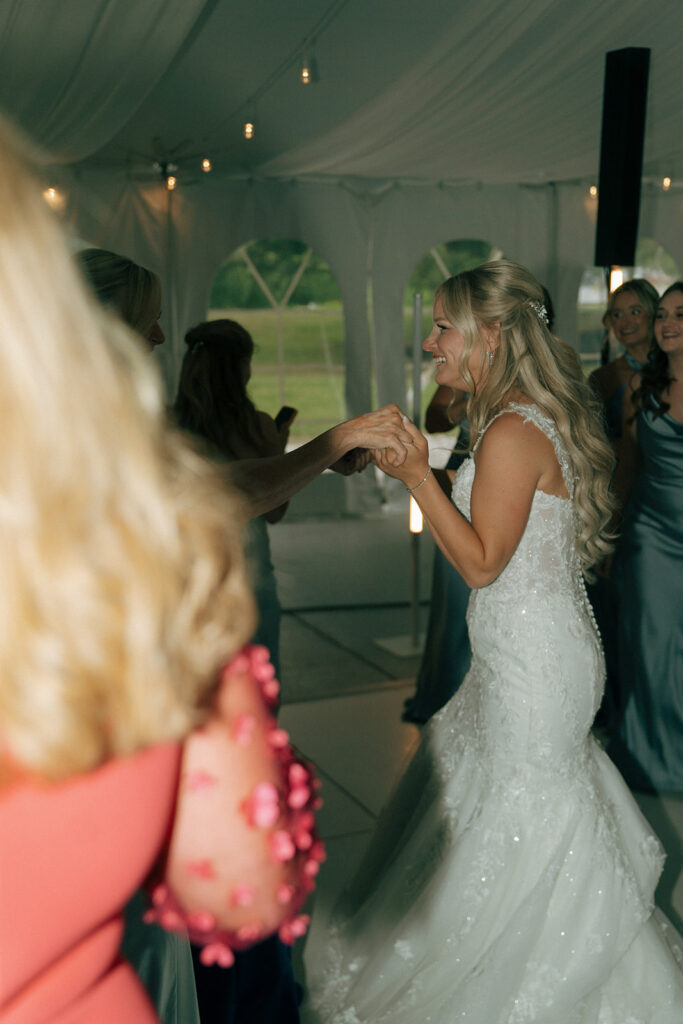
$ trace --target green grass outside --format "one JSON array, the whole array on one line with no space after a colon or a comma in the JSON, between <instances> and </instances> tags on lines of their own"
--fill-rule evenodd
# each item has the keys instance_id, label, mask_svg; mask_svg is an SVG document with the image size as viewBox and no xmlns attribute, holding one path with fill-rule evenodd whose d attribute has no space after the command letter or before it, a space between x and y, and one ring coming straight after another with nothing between
<instances>
[{"instance_id":1,"label":"green grass outside","mask_svg":"<svg viewBox=\"0 0 683 1024\"><path fill-rule=\"evenodd\" d=\"M292 440L300 443L345 419L344 323L341 308L293 309L284 310L282 321L285 359L284 402L300 410L290 435ZM256 346L249 392L256 406L274 416L282 404L279 385L276 317L272 310L210 310L209 319L227 317L239 321L252 335ZM412 387L412 349L413 319L412 310L405 308L403 317L406 394ZM603 309L596 306L579 310L579 326L582 331L598 330ZM431 382L422 388L422 424L427 405L435 390L435 385ZM431 328L431 309L423 311L423 338ZM377 406L376 384L372 380L373 407ZM595 362L584 366L587 373L595 367Z\"/></svg>"},{"instance_id":2,"label":"green grass outside","mask_svg":"<svg viewBox=\"0 0 683 1024\"><path fill-rule=\"evenodd\" d=\"M326 363L328 358L333 365L344 366L344 325L342 309L318 308L314 310L298 307L285 310L282 314L283 344L286 363L295 364ZM238 321L250 332L256 347L254 364L278 364L278 338L276 313L271 310L209 310L209 319L228 318Z\"/></svg>"}]
</instances>

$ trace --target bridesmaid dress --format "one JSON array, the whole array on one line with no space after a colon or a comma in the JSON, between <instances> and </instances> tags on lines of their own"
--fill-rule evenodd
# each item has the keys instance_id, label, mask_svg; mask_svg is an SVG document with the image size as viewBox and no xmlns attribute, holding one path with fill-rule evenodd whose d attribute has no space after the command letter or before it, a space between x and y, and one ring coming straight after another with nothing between
<instances>
[{"instance_id":1,"label":"bridesmaid dress","mask_svg":"<svg viewBox=\"0 0 683 1024\"><path fill-rule=\"evenodd\" d=\"M667 415L656 416L648 410L637 417L637 436L642 455L642 468L625 513L622 535L614 567L619 606L618 647L622 718L612 754L629 783L637 789L683 792L683 425Z\"/></svg>"}]
</instances>

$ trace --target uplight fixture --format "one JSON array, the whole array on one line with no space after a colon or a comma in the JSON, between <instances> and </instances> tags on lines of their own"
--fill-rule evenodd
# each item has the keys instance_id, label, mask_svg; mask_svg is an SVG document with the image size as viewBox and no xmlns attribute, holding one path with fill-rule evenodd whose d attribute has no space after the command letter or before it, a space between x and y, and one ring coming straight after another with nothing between
<instances>
[{"instance_id":1,"label":"uplight fixture","mask_svg":"<svg viewBox=\"0 0 683 1024\"><path fill-rule=\"evenodd\" d=\"M204 157L201 165L204 173L208 173L212 171L212 164L210 158Z\"/></svg>"},{"instance_id":2,"label":"uplight fixture","mask_svg":"<svg viewBox=\"0 0 683 1024\"><path fill-rule=\"evenodd\" d=\"M247 120L244 125L243 131L245 139L250 140L254 137L254 125L252 121Z\"/></svg>"},{"instance_id":3,"label":"uplight fixture","mask_svg":"<svg viewBox=\"0 0 683 1024\"><path fill-rule=\"evenodd\" d=\"M177 184L177 180L175 176L169 175L166 179L166 187L169 192L175 190Z\"/></svg>"},{"instance_id":4,"label":"uplight fixture","mask_svg":"<svg viewBox=\"0 0 683 1024\"><path fill-rule=\"evenodd\" d=\"M611 295L614 291L624 283L624 272L622 268L618 266L612 266L610 270L610 278L609 289Z\"/></svg>"},{"instance_id":5,"label":"uplight fixture","mask_svg":"<svg viewBox=\"0 0 683 1024\"><path fill-rule=\"evenodd\" d=\"M591 185L589 189L589 193L591 197L595 198L598 194L598 189L596 185Z\"/></svg>"},{"instance_id":6,"label":"uplight fixture","mask_svg":"<svg viewBox=\"0 0 683 1024\"><path fill-rule=\"evenodd\" d=\"M409 508L409 529L411 534L418 534L422 532L423 528L423 515L419 506L415 499L411 494Z\"/></svg>"},{"instance_id":7,"label":"uplight fixture","mask_svg":"<svg viewBox=\"0 0 683 1024\"><path fill-rule=\"evenodd\" d=\"M672 181L670 177L666 176L662 180L662 189L667 192L671 187Z\"/></svg>"}]
</instances>

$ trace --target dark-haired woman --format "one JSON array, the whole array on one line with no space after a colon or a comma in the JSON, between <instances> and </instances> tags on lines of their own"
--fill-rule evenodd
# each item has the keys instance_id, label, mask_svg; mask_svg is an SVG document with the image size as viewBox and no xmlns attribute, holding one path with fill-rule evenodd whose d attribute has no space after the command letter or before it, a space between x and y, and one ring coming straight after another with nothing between
<instances>
[{"instance_id":1,"label":"dark-haired woman","mask_svg":"<svg viewBox=\"0 0 683 1024\"><path fill-rule=\"evenodd\" d=\"M183 361L174 411L179 426L206 441L215 455L230 462L265 458L283 454L288 434L288 426L279 431L270 415L256 409L248 393L254 344L250 334L241 324L229 319L202 322L188 332L184 338L188 348ZM288 949L275 937L236 957L234 968L229 973L216 966L206 966L201 962L198 949L194 946L193 955L201 1024L298 1024L298 997ZM280 609L271 559L267 523L276 523L286 512L286 503L247 522L244 533L245 549L259 620L253 641L267 646L279 678L279 645Z\"/></svg>"},{"instance_id":2,"label":"dark-haired woman","mask_svg":"<svg viewBox=\"0 0 683 1024\"><path fill-rule=\"evenodd\" d=\"M174 414L179 425L207 441L219 456L231 462L280 455L284 450L288 435L288 426L278 429L272 417L256 409L248 393L254 344L250 334L242 325L228 318L200 323L188 332L185 338L188 349L183 362ZM248 521L245 536L246 553L251 570L251 581L259 612L259 625L253 641L267 646L279 677L279 646L280 608L271 556L267 524L279 522L286 510L286 503Z\"/></svg>"},{"instance_id":3,"label":"dark-haired woman","mask_svg":"<svg viewBox=\"0 0 683 1024\"><path fill-rule=\"evenodd\" d=\"M624 750L614 752L620 767L633 787L683 792L683 282L675 282L661 296L655 319L655 338L646 367L633 380L624 399L624 435L632 441L625 455L635 473L635 484L625 512L621 542L614 569L619 601L619 672L624 704L620 735Z\"/></svg>"}]
</instances>

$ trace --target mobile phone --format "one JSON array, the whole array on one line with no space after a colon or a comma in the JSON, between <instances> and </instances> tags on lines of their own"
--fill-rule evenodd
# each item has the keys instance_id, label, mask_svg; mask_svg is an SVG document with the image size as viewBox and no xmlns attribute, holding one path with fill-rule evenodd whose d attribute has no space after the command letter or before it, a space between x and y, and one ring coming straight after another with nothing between
<instances>
[{"instance_id":1,"label":"mobile phone","mask_svg":"<svg viewBox=\"0 0 683 1024\"><path fill-rule=\"evenodd\" d=\"M298 410L292 407L285 405L280 409L275 418L275 423L278 430L287 425L291 424L298 412Z\"/></svg>"}]
</instances>

